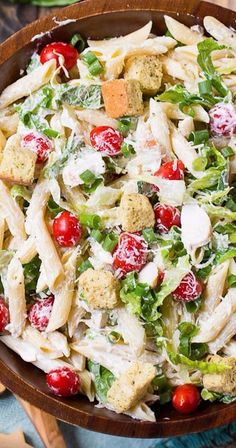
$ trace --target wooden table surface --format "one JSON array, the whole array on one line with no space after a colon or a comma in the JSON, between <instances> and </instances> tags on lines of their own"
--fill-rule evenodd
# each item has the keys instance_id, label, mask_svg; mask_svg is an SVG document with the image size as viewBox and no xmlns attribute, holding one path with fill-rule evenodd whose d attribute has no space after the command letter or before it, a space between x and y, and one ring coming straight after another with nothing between
<instances>
[{"instance_id":1,"label":"wooden table surface","mask_svg":"<svg viewBox=\"0 0 236 448\"><path fill-rule=\"evenodd\" d=\"M17 5L9 3L8 1L0 0L0 42L6 39L10 35L17 30L41 16L49 12L56 10L56 8L39 8L34 6L28 5ZM236 0L207 0L213 3L217 4L236 10Z\"/></svg>"}]
</instances>

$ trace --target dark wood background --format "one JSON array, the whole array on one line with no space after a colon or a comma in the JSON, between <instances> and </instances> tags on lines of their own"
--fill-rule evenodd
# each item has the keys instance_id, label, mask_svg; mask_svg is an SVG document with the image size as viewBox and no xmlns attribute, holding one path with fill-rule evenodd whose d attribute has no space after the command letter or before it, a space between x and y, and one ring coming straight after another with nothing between
<instances>
[{"instance_id":1,"label":"dark wood background","mask_svg":"<svg viewBox=\"0 0 236 448\"><path fill-rule=\"evenodd\" d=\"M59 8L39 8L34 6L28 5L19 5L13 4L7 1L0 0L0 42L6 39L10 35L14 32L21 28L25 25L35 20L39 17L47 13L57 10ZM236 0L207 0L217 4L236 10Z\"/></svg>"}]
</instances>

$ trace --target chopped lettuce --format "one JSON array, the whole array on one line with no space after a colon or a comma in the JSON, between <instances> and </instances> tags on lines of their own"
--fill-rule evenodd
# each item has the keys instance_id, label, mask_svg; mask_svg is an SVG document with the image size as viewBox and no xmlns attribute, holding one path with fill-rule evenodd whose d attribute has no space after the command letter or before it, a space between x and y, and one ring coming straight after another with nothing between
<instances>
[{"instance_id":1,"label":"chopped lettuce","mask_svg":"<svg viewBox=\"0 0 236 448\"><path fill-rule=\"evenodd\" d=\"M21 185L14 185L11 189L10 191L13 198L15 199L19 198L23 198L25 201L30 202L31 196L31 195L28 189L25 187Z\"/></svg>"},{"instance_id":2,"label":"chopped lettuce","mask_svg":"<svg viewBox=\"0 0 236 448\"><path fill-rule=\"evenodd\" d=\"M219 101L219 100L211 95L205 95L201 96L188 92L184 86L178 84L173 87L171 87L161 94L154 98L158 101L165 102L169 102L174 104L178 104L181 111L193 117L194 117L195 113L191 105L199 104L206 108L210 108Z\"/></svg>"},{"instance_id":3,"label":"chopped lettuce","mask_svg":"<svg viewBox=\"0 0 236 448\"><path fill-rule=\"evenodd\" d=\"M101 87L100 85L84 85L74 86L66 83L59 86L57 94L57 98L60 102L86 109L97 109L101 108L102 104Z\"/></svg>"},{"instance_id":4,"label":"chopped lettuce","mask_svg":"<svg viewBox=\"0 0 236 448\"><path fill-rule=\"evenodd\" d=\"M195 325L189 322L181 322L178 327L178 329L180 332L180 336L179 353L185 356L186 356L192 360L198 360L202 358L208 353L208 348L207 344L201 343L191 343L191 338L197 334L199 330L199 328Z\"/></svg>"},{"instance_id":5,"label":"chopped lettuce","mask_svg":"<svg viewBox=\"0 0 236 448\"><path fill-rule=\"evenodd\" d=\"M220 45L212 38L207 38L197 44L199 54L197 60L207 80L211 81L211 84L219 94L220 96L224 97L228 95L229 91L227 87L222 80L220 75L214 67L211 56L211 53L216 50L220 50L226 48L225 45Z\"/></svg>"},{"instance_id":6,"label":"chopped lettuce","mask_svg":"<svg viewBox=\"0 0 236 448\"><path fill-rule=\"evenodd\" d=\"M88 360L88 368L91 373L92 373L96 394L97 397L100 402L105 403L107 399L107 394L112 385L115 380L115 376L107 369L101 365L90 360Z\"/></svg>"},{"instance_id":7,"label":"chopped lettuce","mask_svg":"<svg viewBox=\"0 0 236 448\"><path fill-rule=\"evenodd\" d=\"M80 137L74 136L72 138L68 139L62 151L62 155L50 165L46 166L43 172L44 176L45 177L49 179L55 177L57 177L65 166L70 156L77 153L78 152L85 146L83 141L82 141Z\"/></svg>"},{"instance_id":8,"label":"chopped lettuce","mask_svg":"<svg viewBox=\"0 0 236 448\"><path fill-rule=\"evenodd\" d=\"M21 104L16 106L20 121L24 124L25 127L36 130L44 134L50 138L56 138L59 134L58 132L50 128L49 124L45 117L51 113L52 103L54 95L52 87L45 86L34 94L30 96Z\"/></svg>"},{"instance_id":9,"label":"chopped lettuce","mask_svg":"<svg viewBox=\"0 0 236 448\"><path fill-rule=\"evenodd\" d=\"M168 352L169 357L171 362L176 365L182 364L190 368L191 369L198 370L205 374L208 373L221 373L226 371L227 370L231 369L231 367L227 365L223 364L219 364L209 361L196 360L192 360L186 356L181 354L176 354L172 352Z\"/></svg>"},{"instance_id":10,"label":"chopped lettuce","mask_svg":"<svg viewBox=\"0 0 236 448\"><path fill-rule=\"evenodd\" d=\"M156 302L157 306L159 306L163 304L164 299L174 291L178 286L185 275L191 270L191 266L189 261L189 257L186 255L178 258L178 261L176 266L172 266L171 268L166 271L165 275L164 280L161 287L159 292L156 295Z\"/></svg>"},{"instance_id":11,"label":"chopped lettuce","mask_svg":"<svg viewBox=\"0 0 236 448\"><path fill-rule=\"evenodd\" d=\"M36 287L40 273L41 260L39 259L38 255L35 257L28 263L23 266L24 270L25 286L26 293L30 294L31 293L35 293L36 289Z\"/></svg>"},{"instance_id":12,"label":"chopped lettuce","mask_svg":"<svg viewBox=\"0 0 236 448\"><path fill-rule=\"evenodd\" d=\"M207 390L208 389L203 388L201 392L201 396L204 401L208 401L212 402L217 401L221 402L225 404L229 404L235 401L236 400L236 396L225 395Z\"/></svg>"}]
</instances>

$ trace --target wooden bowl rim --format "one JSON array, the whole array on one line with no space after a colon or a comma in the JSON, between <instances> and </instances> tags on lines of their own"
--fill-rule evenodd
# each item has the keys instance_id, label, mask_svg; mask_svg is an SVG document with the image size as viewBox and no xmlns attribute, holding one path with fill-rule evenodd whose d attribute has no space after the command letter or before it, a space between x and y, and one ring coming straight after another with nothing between
<instances>
[{"instance_id":1,"label":"wooden bowl rim","mask_svg":"<svg viewBox=\"0 0 236 448\"><path fill-rule=\"evenodd\" d=\"M48 394L32 385L8 366L1 358L2 353L9 350L0 342L1 351L0 356L0 379L7 388L32 404L66 422L104 433L132 437L141 437L145 438L166 437L185 434L188 427L188 433L210 429L233 421L236 417L236 402L229 405L210 405L201 415L178 416L171 420L163 419L156 422L141 422L122 415L115 415L108 411L98 414L96 409L96 416L92 403L90 411L74 408L73 401L61 399ZM31 23L10 37L0 45L0 65L12 57L18 51L28 44L35 35L35 27L38 35L63 26L55 23L55 17L61 21L73 18L77 21L103 14L114 13L128 10L137 11L159 11L164 14L170 13L175 15L179 12L197 17L203 17L200 7L208 8L211 14L220 18L229 9L198 0L191 0L186 4L185 0L179 0L175 2L171 0L148 0L115 0L111 1L101 0L84 0L77 4L74 4L43 17ZM236 12L232 12L232 22L236 20Z\"/></svg>"}]
</instances>

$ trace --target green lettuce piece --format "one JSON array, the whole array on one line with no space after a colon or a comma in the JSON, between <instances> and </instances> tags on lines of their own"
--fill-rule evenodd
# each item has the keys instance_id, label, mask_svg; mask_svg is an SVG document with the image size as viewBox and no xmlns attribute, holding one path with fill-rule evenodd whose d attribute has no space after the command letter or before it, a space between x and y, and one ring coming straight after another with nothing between
<instances>
[{"instance_id":1,"label":"green lettuce piece","mask_svg":"<svg viewBox=\"0 0 236 448\"><path fill-rule=\"evenodd\" d=\"M225 45L219 45L215 40L211 38L207 38L197 44L199 55L198 53L197 61L203 72L206 78L206 79L210 81L212 85L223 98L228 95L229 91L227 87L222 80L220 75L214 67L211 56L211 53L216 50L220 50L226 48Z\"/></svg>"},{"instance_id":2,"label":"green lettuce piece","mask_svg":"<svg viewBox=\"0 0 236 448\"><path fill-rule=\"evenodd\" d=\"M188 188L189 191L195 191L208 189L218 185L222 178L222 169L220 168L210 168L204 173L206 173L204 176L191 182Z\"/></svg>"},{"instance_id":3,"label":"green lettuce piece","mask_svg":"<svg viewBox=\"0 0 236 448\"><path fill-rule=\"evenodd\" d=\"M210 108L220 100L215 97L215 99L212 95L208 95L200 96L189 92L181 85L178 84L168 89L163 93L155 97L155 100L163 102L170 102L173 104L178 104L181 111L189 115L194 117L194 110L191 106L195 104L199 104L206 108Z\"/></svg>"},{"instance_id":4,"label":"green lettuce piece","mask_svg":"<svg viewBox=\"0 0 236 448\"><path fill-rule=\"evenodd\" d=\"M228 221L236 221L236 210L235 212L225 207L218 206L207 204L205 204L204 207L209 216L212 218L224 219Z\"/></svg>"},{"instance_id":5,"label":"green lettuce piece","mask_svg":"<svg viewBox=\"0 0 236 448\"><path fill-rule=\"evenodd\" d=\"M68 140L65 145L62 151L62 155L56 160L51 164L46 166L43 172L44 177L49 179L58 176L66 165L68 160L71 155L76 154L85 146L84 142L79 138L75 136L73 136L73 138Z\"/></svg>"},{"instance_id":6,"label":"green lettuce piece","mask_svg":"<svg viewBox=\"0 0 236 448\"><path fill-rule=\"evenodd\" d=\"M21 104L16 106L16 110L18 113L20 121L27 127L41 132L49 138L55 138L60 134L57 132L50 128L48 123L45 117L45 113L49 113L51 108L54 95L53 89L49 86L45 86L34 94L30 96Z\"/></svg>"},{"instance_id":7,"label":"green lettuce piece","mask_svg":"<svg viewBox=\"0 0 236 448\"><path fill-rule=\"evenodd\" d=\"M168 352L169 357L171 362L176 365L182 364L190 368L191 369L195 369L200 371L205 374L208 373L221 373L231 369L231 366L225 365L221 363L221 364L214 363L210 361L194 360L192 360L185 356L181 354L176 354L172 352Z\"/></svg>"},{"instance_id":8,"label":"green lettuce piece","mask_svg":"<svg viewBox=\"0 0 236 448\"><path fill-rule=\"evenodd\" d=\"M93 378L96 394L97 397L100 402L105 403L107 400L107 394L112 385L115 380L115 376L112 373L112 372L107 369L103 366L90 360L88 360L88 367L89 371L93 374Z\"/></svg>"},{"instance_id":9,"label":"green lettuce piece","mask_svg":"<svg viewBox=\"0 0 236 448\"><path fill-rule=\"evenodd\" d=\"M12 196L14 199L21 198L22 198L28 202L30 202L31 198L31 195L28 189L25 187L21 185L14 185L11 189L10 191Z\"/></svg>"},{"instance_id":10,"label":"green lettuce piece","mask_svg":"<svg viewBox=\"0 0 236 448\"><path fill-rule=\"evenodd\" d=\"M59 86L57 94L57 98L60 102L86 109L97 109L101 108L102 104L101 85L86 85L72 86L66 83Z\"/></svg>"},{"instance_id":11,"label":"green lettuce piece","mask_svg":"<svg viewBox=\"0 0 236 448\"><path fill-rule=\"evenodd\" d=\"M228 250L223 252L219 252L217 253L214 261L216 264L220 264L227 260L231 259L235 257L236 257L236 248L229 248Z\"/></svg>"},{"instance_id":12,"label":"green lettuce piece","mask_svg":"<svg viewBox=\"0 0 236 448\"><path fill-rule=\"evenodd\" d=\"M236 400L236 396L233 396L225 395L207 390L208 389L203 388L201 392L201 396L204 401L208 401L212 402L217 401L221 402L225 404L229 404L235 401Z\"/></svg>"},{"instance_id":13,"label":"green lettuce piece","mask_svg":"<svg viewBox=\"0 0 236 448\"><path fill-rule=\"evenodd\" d=\"M35 257L28 263L23 266L24 272L25 285L25 289L28 294L33 293L35 293L36 289L36 287L40 273L41 260L39 259L38 255Z\"/></svg>"},{"instance_id":14,"label":"green lettuce piece","mask_svg":"<svg viewBox=\"0 0 236 448\"><path fill-rule=\"evenodd\" d=\"M189 262L189 258L187 255L179 258L178 259L177 265L172 267L168 270L167 270L160 290L156 295L156 306L159 306L163 304L165 298L173 292L178 286L185 275L191 270L191 266Z\"/></svg>"}]
</instances>

